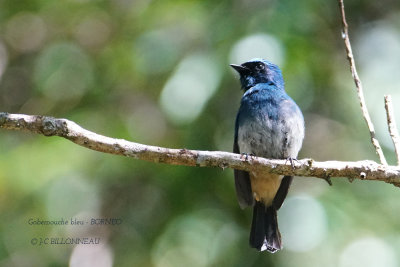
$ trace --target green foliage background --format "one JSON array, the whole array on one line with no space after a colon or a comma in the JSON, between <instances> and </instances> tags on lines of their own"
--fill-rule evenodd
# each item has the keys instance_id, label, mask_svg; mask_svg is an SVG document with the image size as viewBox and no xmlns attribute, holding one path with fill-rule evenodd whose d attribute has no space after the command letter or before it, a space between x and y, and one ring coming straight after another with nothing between
<instances>
[{"instance_id":1,"label":"green foliage background","mask_svg":"<svg viewBox=\"0 0 400 267\"><path fill-rule=\"evenodd\" d=\"M241 97L237 77L228 64L238 57L235 52L240 42L253 35L271 50L259 55L276 57L284 75L287 91L303 110L306 122L306 138L299 158L310 157L316 160L377 160L361 115L341 38L341 24L336 1L305 0L259 1L238 0L209 1L185 0L167 1L136 0L0 0L0 112L37 114L68 118L97 133L147 144L178 148L231 151L235 116ZM2 130L0 136L0 266L205 266L400 266L399 189L379 182L349 182L345 179L333 179L333 188L317 178L296 178L287 201L279 215L285 249L277 254L258 253L247 246L252 211L240 209L235 198L232 170L181 167L150 163L89 151L60 138L52 138ZM400 55L399 1L380 1L347 1L346 5L352 41L366 90L368 104L389 162L394 164L395 160L383 114L383 94L392 93L396 107L400 106L399 82L396 73ZM122 218L122 224L117 226L40 226L27 224L30 218L42 220L112 218ZM101 237L101 243L95 246L47 245L31 245L32 237Z\"/></svg>"}]
</instances>

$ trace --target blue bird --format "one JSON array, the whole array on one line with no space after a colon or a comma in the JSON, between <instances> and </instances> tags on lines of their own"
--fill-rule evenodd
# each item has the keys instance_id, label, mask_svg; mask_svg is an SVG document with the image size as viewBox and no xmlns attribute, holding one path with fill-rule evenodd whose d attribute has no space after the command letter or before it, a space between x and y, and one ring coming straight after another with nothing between
<instances>
[{"instance_id":1,"label":"blue bird","mask_svg":"<svg viewBox=\"0 0 400 267\"><path fill-rule=\"evenodd\" d=\"M239 74L241 85L244 92L236 119L233 152L275 159L296 159L304 137L304 119L301 111L294 101L285 93L284 82L280 68L264 59L254 59L239 65L230 64ZM278 228L277 215L277 210L281 207L286 196L293 178L292 176L285 176L257 171L249 172L238 170L234 170L236 193L240 207L253 206L253 217L249 241L250 246L261 251L267 250L272 253L282 249L281 235Z\"/></svg>"}]
</instances>

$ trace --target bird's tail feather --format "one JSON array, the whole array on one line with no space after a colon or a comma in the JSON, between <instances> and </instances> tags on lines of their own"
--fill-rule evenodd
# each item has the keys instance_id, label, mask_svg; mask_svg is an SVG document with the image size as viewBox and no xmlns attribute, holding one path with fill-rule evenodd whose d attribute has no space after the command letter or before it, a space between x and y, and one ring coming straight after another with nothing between
<instances>
[{"instance_id":1,"label":"bird's tail feather","mask_svg":"<svg viewBox=\"0 0 400 267\"><path fill-rule=\"evenodd\" d=\"M250 240L250 246L257 249L261 251L267 250L269 252L274 253L282 248L281 236L278 227L277 216L277 212L275 206L266 207L263 203L256 201L253 211L253 218L251 227Z\"/></svg>"}]
</instances>

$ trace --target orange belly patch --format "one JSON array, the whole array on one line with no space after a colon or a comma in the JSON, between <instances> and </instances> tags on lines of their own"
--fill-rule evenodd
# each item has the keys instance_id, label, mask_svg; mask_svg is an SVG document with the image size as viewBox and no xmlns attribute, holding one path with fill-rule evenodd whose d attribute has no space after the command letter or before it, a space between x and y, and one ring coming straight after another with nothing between
<instances>
[{"instance_id":1,"label":"orange belly patch","mask_svg":"<svg viewBox=\"0 0 400 267\"><path fill-rule=\"evenodd\" d=\"M257 201L264 203L267 207L271 205L274 198L278 190L282 180L283 176L274 174L266 173L258 173L252 172L250 176L252 190L254 199Z\"/></svg>"}]
</instances>

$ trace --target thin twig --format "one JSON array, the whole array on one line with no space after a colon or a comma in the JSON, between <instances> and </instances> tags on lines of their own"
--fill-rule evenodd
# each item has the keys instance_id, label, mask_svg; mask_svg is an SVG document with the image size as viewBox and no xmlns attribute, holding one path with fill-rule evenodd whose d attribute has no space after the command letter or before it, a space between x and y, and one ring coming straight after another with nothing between
<instances>
[{"instance_id":1,"label":"thin twig","mask_svg":"<svg viewBox=\"0 0 400 267\"><path fill-rule=\"evenodd\" d=\"M343 162L335 161L317 162L310 159L304 159L296 161L293 168L287 160L274 160L257 157L252 157L246 158L241 155L232 153L217 151L204 151L181 149L175 149L146 145L108 137L86 130L74 122L66 119L59 119L51 117L31 115L0 113L0 128L8 130L26 131L47 136L57 136L65 138L73 142L86 148L105 153L127 156L142 160L158 163L164 163L174 165L183 165L188 166L229 168L250 171L262 171L274 173L282 175L290 175L314 177L325 179L328 177L345 177L363 180L377 180L392 184L396 186L400 186L400 167L381 165L373 161Z\"/></svg>"},{"instance_id":2,"label":"thin twig","mask_svg":"<svg viewBox=\"0 0 400 267\"><path fill-rule=\"evenodd\" d=\"M377 153L382 164L387 165L387 162L384 155L378 140L375 136L375 132L374 127L367 109L364 97L363 92L362 84L357 72L350 42L349 38L348 29L348 25L346 20L343 0L338 0L341 12L342 24L343 28L342 29L342 36L346 49L347 54L347 58L350 64L351 73L355 83L360 104L363 116L367 124L370 133L371 141Z\"/></svg>"},{"instance_id":3,"label":"thin twig","mask_svg":"<svg viewBox=\"0 0 400 267\"><path fill-rule=\"evenodd\" d=\"M397 160L397 165L400 166L400 139L398 131L396 124L393 108L391 96L389 95L385 95L384 98L385 102L385 106L387 117L387 121L389 132L393 142L395 150L395 152Z\"/></svg>"}]
</instances>

